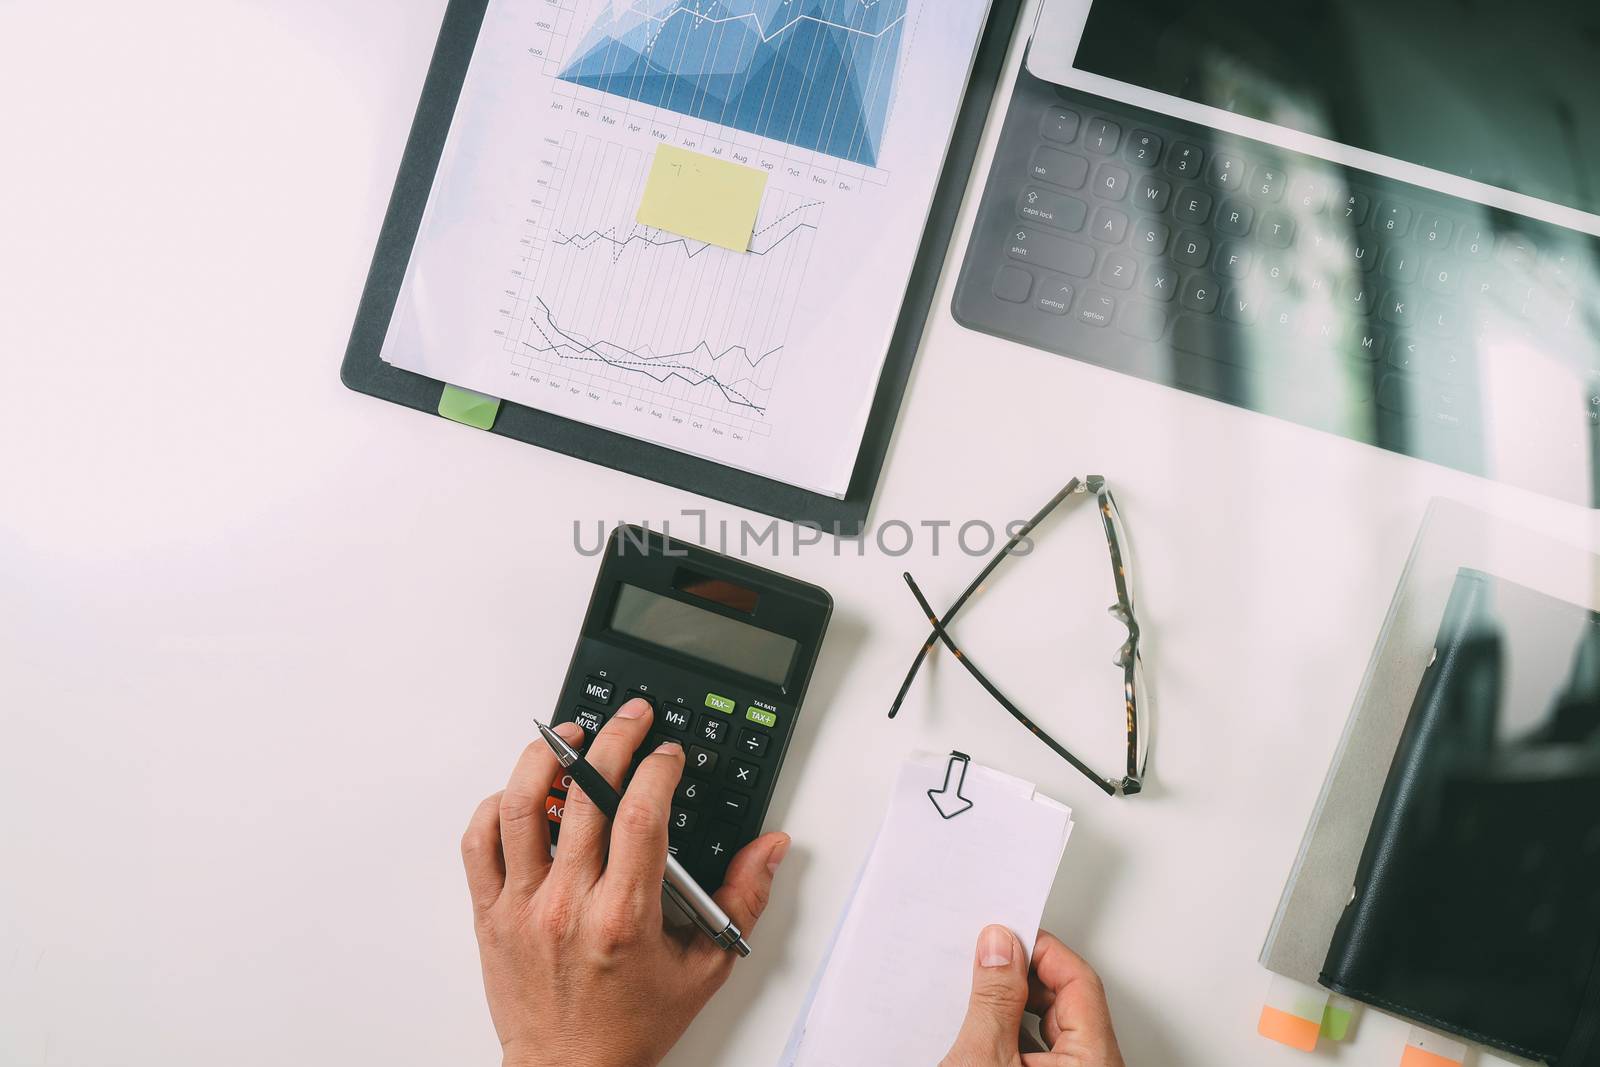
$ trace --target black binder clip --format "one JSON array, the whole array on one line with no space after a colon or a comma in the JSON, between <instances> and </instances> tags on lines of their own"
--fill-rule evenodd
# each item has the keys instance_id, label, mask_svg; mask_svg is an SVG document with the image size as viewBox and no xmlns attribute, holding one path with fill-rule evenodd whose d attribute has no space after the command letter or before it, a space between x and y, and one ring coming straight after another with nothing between
<instances>
[{"instance_id":1,"label":"black binder clip","mask_svg":"<svg viewBox=\"0 0 1600 1067\"><path fill-rule=\"evenodd\" d=\"M950 820L971 809L975 805L961 791L971 758L962 752L952 750L946 769L943 786L939 789L931 789L926 792L930 800L943 819ZM959 775L956 770L959 764Z\"/></svg>"}]
</instances>

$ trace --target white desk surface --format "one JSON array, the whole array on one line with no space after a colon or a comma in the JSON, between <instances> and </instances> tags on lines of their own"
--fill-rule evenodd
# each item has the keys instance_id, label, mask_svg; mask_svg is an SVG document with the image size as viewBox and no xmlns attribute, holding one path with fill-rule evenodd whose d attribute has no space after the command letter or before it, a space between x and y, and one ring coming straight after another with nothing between
<instances>
[{"instance_id":1,"label":"white desk surface","mask_svg":"<svg viewBox=\"0 0 1600 1067\"><path fill-rule=\"evenodd\" d=\"M43 2L0 4L0 119L0 363L9 389L0 445L0 1062L27 1066L493 1063L456 841L474 802L497 787L555 697L596 568L573 551L573 520L669 520L691 506L734 524L758 516L349 393L336 374L441 15L444 0ZM834 592L837 613L769 821L797 840L753 957L694 1026L671 1063L752 1067L773 1062L882 808L891 767L911 748L953 748L1046 785L1079 819L1045 921L1102 969L1131 1065L1397 1063L1404 1026L1368 1016L1353 1046L1307 1058L1254 1035L1267 978L1255 958L1428 497L1450 495L1585 545L1600 531L1589 512L962 330L947 313L958 240L874 510L877 521L1024 517L1074 472L1112 478L1130 526L1159 715L1151 795L1110 802L1064 767L945 662L923 679L901 720L882 714L924 629L898 575L909 567L937 600L954 595L976 564L923 538L906 558L815 545L775 564ZM1114 680L1098 588L1103 548L1082 511L979 603L957 632L1021 701L1116 762Z\"/></svg>"}]
</instances>

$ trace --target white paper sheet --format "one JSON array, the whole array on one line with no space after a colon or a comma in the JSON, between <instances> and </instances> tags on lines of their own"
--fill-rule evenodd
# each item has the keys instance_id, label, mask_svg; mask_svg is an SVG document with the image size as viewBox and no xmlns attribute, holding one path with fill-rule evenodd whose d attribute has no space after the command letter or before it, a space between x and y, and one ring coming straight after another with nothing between
<instances>
[{"instance_id":1,"label":"white paper sheet","mask_svg":"<svg viewBox=\"0 0 1600 1067\"><path fill-rule=\"evenodd\" d=\"M382 355L396 366L841 498L848 484L990 0L491 0ZM770 177L749 253L739 254L638 225L636 214L655 147L665 142L766 170Z\"/></svg>"},{"instance_id":2,"label":"white paper sheet","mask_svg":"<svg viewBox=\"0 0 1600 1067\"><path fill-rule=\"evenodd\" d=\"M989 924L1003 924L1016 933L1031 956L1039 923L1072 826L1070 809L1036 793L1035 786L989 768L970 766L962 792L974 806L952 819L943 819L927 794L944 786L948 756L920 756L904 764L877 841L779 1067L926 1067L937 1062L949 1049L966 1011L978 933Z\"/></svg>"}]
</instances>

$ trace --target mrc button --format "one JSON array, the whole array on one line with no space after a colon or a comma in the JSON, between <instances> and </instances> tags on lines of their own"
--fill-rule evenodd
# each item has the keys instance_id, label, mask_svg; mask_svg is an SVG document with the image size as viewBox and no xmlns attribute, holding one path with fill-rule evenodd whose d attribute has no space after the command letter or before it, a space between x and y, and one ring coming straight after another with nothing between
<instances>
[{"instance_id":1,"label":"mrc button","mask_svg":"<svg viewBox=\"0 0 1600 1067\"><path fill-rule=\"evenodd\" d=\"M591 677L587 679L584 685L584 694L585 698L605 705L611 702L614 689L614 684L609 680Z\"/></svg>"}]
</instances>

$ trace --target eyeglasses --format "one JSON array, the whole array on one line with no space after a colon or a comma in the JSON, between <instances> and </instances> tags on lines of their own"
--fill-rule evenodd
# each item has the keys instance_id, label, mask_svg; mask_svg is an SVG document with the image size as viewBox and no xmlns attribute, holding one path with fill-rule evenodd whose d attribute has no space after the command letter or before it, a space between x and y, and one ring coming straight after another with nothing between
<instances>
[{"instance_id":1,"label":"eyeglasses","mask_svg":"<svg viewBox=\"0 0 1600 1067\"><path fill-rule=\"evenodd\" d=\"M1148 700L1139 645L1140 632L1135 613L1126 549L1127 540L1114 498L1101 475L1074 478L1013 535L941 617L937 616L910 573L903 576L932 629L916 656L888 714L896 717L921 666L936 644L942 643L975 680L1013 717L1041 741L1110 796L1132 796L1142 791L1149 739ZM1114 657L1114 664L1122 670L1127 739L1127 772L1120 778L1102 777L1040 727L995 686L951 637L947 629L960 610L996 569L1038 525L1068 498L1092 493L1096 496L1110 556L1117 601L1108 610L1126 629L1127 636Z\"/></svg>"}]
</instances>

